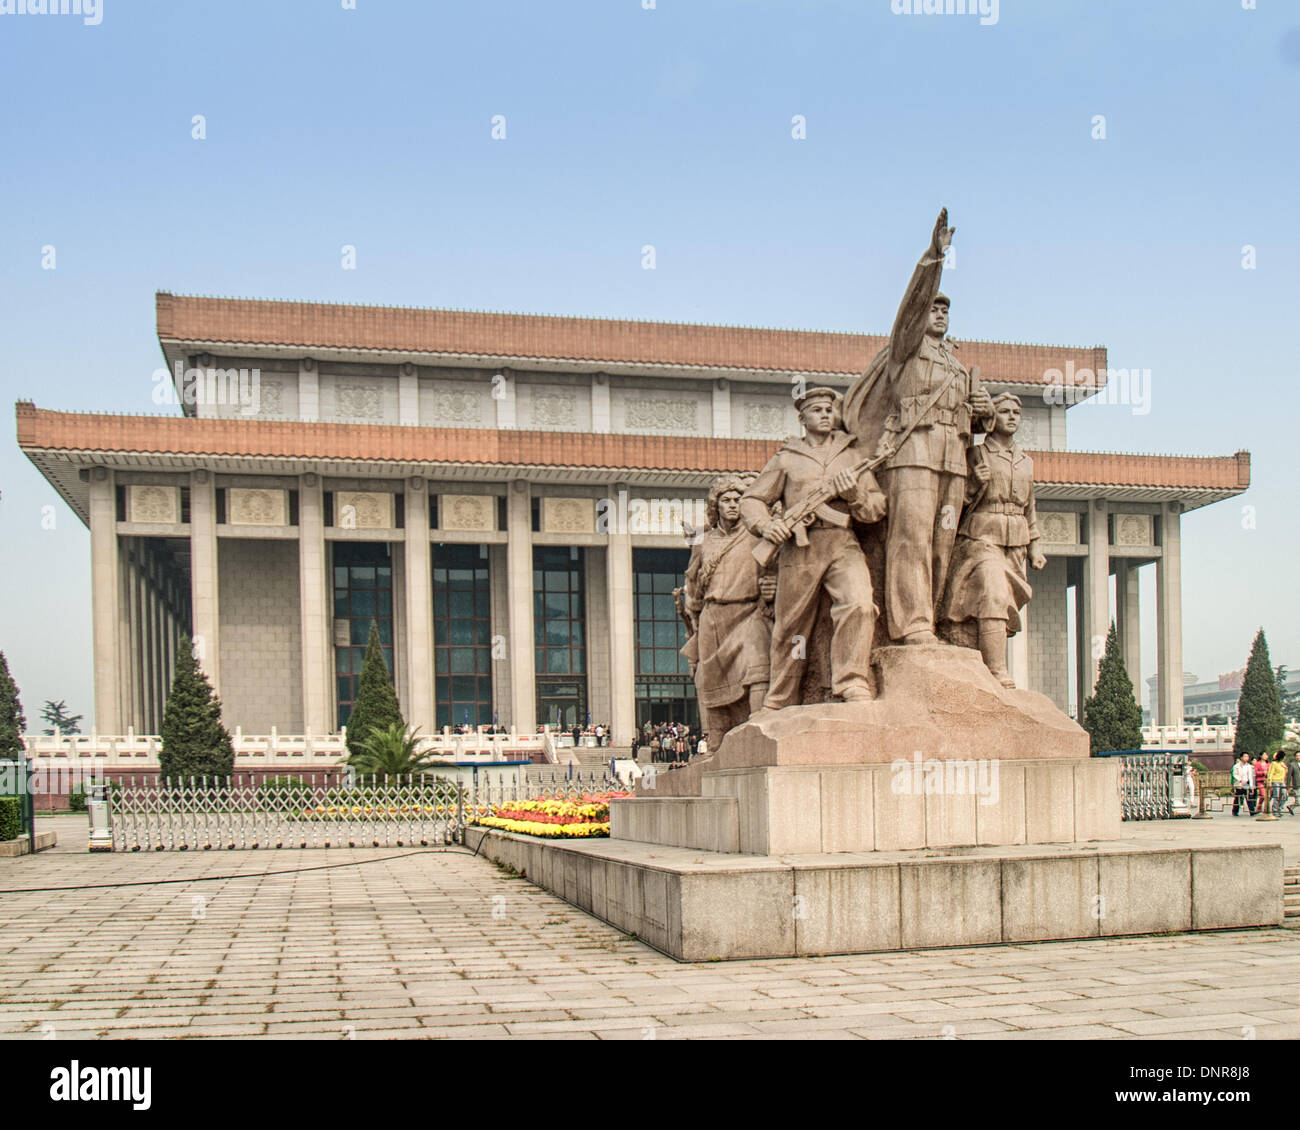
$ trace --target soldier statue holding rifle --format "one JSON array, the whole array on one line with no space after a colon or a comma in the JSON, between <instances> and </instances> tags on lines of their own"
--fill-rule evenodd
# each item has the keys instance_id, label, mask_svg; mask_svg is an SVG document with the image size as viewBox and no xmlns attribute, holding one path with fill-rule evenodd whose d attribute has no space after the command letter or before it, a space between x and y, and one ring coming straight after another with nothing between
<instances>
[{"instance_id":1,"label":"soldier statue holding rifle","mask_svg":"<svg viewBox=\"0 0 1300 1130\"><path fill-rule=\"evenodd\" d=\"M819 387L807 391L795 401L807 436L788 439L741 498L739 516L748 530L763 541L752 554L763 564L776 553L778 568L769 688L763 704L764 712L798 704L801 680L822 590L829 594L832 627L830 649L832 695L847 702L873 698L870 657L876 615L869 569L853 523L877 523L885 513L885 498L852 436L842 429L840 393ZM770 510L777 501L783 504L783 515L775 518Z\"/></svg>"}]
</instances>

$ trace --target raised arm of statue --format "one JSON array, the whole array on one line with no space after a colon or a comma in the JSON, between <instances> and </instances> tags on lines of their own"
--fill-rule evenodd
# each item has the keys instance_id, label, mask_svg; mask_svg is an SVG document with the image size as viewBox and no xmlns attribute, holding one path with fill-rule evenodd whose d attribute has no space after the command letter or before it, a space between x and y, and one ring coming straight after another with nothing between
<instances>
[{"instance_id":1,"label":"raised arm of statue","mask_svg":"<svg viewBox=\"0 0 1300 1130\"><path fill-rule=\"evenodd\" d=\"M938 293L944 258L955 230L947 228L948 216L945 208L940 211L932 236L931 245L918 263L897 312L891 332L889 356L891 367L900 367L917 353L924 338L929 314Z\"/></svg>"}]
</instances>

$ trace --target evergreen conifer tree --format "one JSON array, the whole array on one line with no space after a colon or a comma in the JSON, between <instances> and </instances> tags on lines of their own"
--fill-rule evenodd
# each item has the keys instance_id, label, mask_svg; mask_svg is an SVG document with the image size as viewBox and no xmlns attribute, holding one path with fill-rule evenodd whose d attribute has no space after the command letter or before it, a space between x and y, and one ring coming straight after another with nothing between
<instances>
[{"instance_id":1,"label":"evergreen conifer tree","mask_svg":"<svg viewBox=\"0 0 1300 1130\"><path fill-rule=\"evenodd\" d=\"M1265 633L1261 627L1254 638L1238 702L1238 712L1233 754L1271 752L1279 747L1284 737L1284 723L1281 698L1275 674L1271 665Z\"/></svg>"},{"instance_id":2,"label":"evergreen conifer tree","mask_svg":"<svg viewBox=\"0 0 1300 1130\"><path fill-rule=\"evenodd\" d=\"M405 731L405 726L379 638L377 626L372 621L356 699L346 724L348 749L354 759L364 755L364 746L375 727L384 732L394 725Z\"/></svg>"},{"instance_id":3,"label":"evergreen conifer tree","mask_svg":"<svg viewBox=\"0 0 1300 1130\"><path fill-rule=\"evenodd\" d=\"M47 699L41 711L42 720L48 725L43 732L46 736L53 735L56 728L63 736L80 734L80 726L82 719L82 715L72 715L67 711L66 700L53 701Z\"/></svg>"},{"instance_id":4,"label":"evergreen conifer tree","mask_svg":"<svg viewBox=\"0 0 1300 1130\"><path fill-rule=\"evenodd\" d=\"M1093 695L1084 702L1082 727L1090 734L1090 753L1142 749L1141 709L1136 700L1132 683L1123 662L1116 626L1112 620L1107 636L1105 652L1099 663L1098 676Z\"/></svg>"},{"instance_id":5,"label":"evergreen conifer tree","mask_svg":"<svg viewBox=\"0 0 1300 1130\"><path fill-rule=\"evenodd\" d=\"M4 654L0 651L0 759L22 759L25 755L25 749L21 737L26 727L26 722L19 696L19 690L10 674Z\"/></svg>"},{"instance_id":6,"label":"evergreen conifer tree","mask_svg":"<svg viewBox=\"0 0 1300 1130\"><path fill-rule=\"evenodd\" d=\"M1290 690L1288 686L1289 682L1288 668L1284 665L1276 667L1276 677L1283 716L1286 721L1294 720L1300 712L1300 690Z\"/></svg>"},{"instance_id":7,"label":"evergreen conifer tree","mask_svg":"<svg viewBox=\"0 0 1300 1130\"><path fill-rule=\"evenodd\" d=\"M210 683L199 667L189 637L182 637L178 645L173 682L165 707L161 730L162 748L160 755L160 777L187 780L192 777L226 778L233 773L234 754L230 736L221 721L221 704Z\"/></svg>"}]
</instances>

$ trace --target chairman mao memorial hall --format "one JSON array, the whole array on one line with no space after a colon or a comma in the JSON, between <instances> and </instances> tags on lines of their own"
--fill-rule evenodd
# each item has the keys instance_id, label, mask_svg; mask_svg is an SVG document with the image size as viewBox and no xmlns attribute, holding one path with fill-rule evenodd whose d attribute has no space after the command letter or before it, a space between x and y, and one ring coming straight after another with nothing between
<instances>
[{"instance_id":1,"label":"chairman mao memorial hall","mask_svg":"<svg viewBox=\"0 0 1300 1130\"><path fill-rule=\"evenodd\" d=\"M886 339L872 335L185 296L157 294L157 331L166 366L166 415L111 415L51 411L25 401L16 405L18 444L91 532L95 730L158 734L178 638L192 635L232 730L326 735L347 722L371 623L377 625L407 722L426 732L463 723L517 728L604 722L622 747L645 721L699 721L673 590L682 585L691 549L683 532L701 525L708 486L723 472L758 471L800 425L791 389L797 385L848 390ZM1035 573L1025 627L1007 646L1010 675L1072 714L1096 677L1092 642L1116 619L1130 676L1141 685L1139 569L1155 567L1158 698L1153 722L1182 721L1181 514L1241 493L1249 486L1250 457L1096 453L1067 448L1067 414L1080 395L1105 395L1106 349L961 341L959 356L994 396L1009 390L1024 404L1018 443L1032 454L1044 569Z\"/></svg>"}]
</instances>

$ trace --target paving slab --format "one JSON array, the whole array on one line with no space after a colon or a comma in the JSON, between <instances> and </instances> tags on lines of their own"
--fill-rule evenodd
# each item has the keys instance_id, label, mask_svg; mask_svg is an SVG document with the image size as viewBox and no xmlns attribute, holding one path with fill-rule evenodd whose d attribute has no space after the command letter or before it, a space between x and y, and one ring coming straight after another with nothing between
<instances>
[{"instance_id":1,"label":"paving slab","mask_svg":"<svg viewBox=\"0 0 1300 1130\"><path fill-rule=\"evenodd\" d=\"M506 879L491 863L462 851L345 849L269 854L248 852L89 856L61 832L59 850L0 861L0 1035L38 1040L52 1024L59 1038L570 1039L1065 1039L1220 1038L1297 1039L1293 970L1300 965L1300 931L1275 927L1141 938L1111 938L852 956L680 964L524 881ZM1138 839L1164 844L1165 829L1134 829ZM1243 826L1235 833L1246 843L1266 842Z\"/></svg>"}]
</instances>

